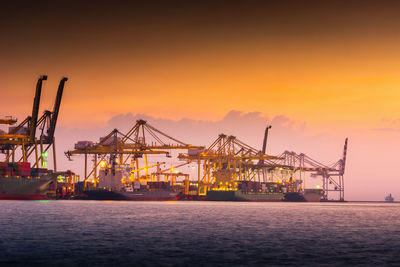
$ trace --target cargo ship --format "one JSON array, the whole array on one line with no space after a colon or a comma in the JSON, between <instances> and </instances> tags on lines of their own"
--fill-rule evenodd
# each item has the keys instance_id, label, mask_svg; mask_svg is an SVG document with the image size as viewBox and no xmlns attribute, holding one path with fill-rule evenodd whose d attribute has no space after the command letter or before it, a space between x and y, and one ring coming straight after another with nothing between
<instances>
[{"instance_id":1,"label":"cargo ship","mask_svg":"<svg viewBox=\"0 0 400 267\"><path fill-rule=\"evenodd\" d=\"M391 192L389 195L385 197L385 202L394 202L394 198L392 197Z\"/></svg>"},{"instance_id":2,"label":"cargo ship","mask_svg":"<svg viewBox=\"0 0 400 267\"><path fill-rule=\"evenodd\" d=\"M56 182L57 175L48 171L47 169L42 169L30 168L30 163L25 162L17 163L6 163L2 162L0 165L0 200L38 200L47 199L47 194L50 183Z\"/></svg>"},{"instance_id":3,"label":"cargo ship","mask_svg":"<svg viewBox=\"0 0 400 267\"><path fill-rule=\"evenodd\" d=\"M178 196L182 191L178 188L173 187L167 182L148 182L145 184L138 182L134 182L119 189L112 188L95 188L88 190L83 191L83 195L80 199L95 200L118 200L141 201L160 201L177 200Z\"/></svg>"},{"instance_id":4,"label":"cargo ship","mask_svg":"<svg viewBox=\"0 0 400 267\"><path fill-rule=\"evenodd\" d=\"M178 186L173 186L170 182L162 181L149 181L148 177L134 178L132 175L132 168L126 164L116 164L114 170L105 165L101 167L99 174L99 180L95 187L93 184L88 183L82 193L80 199L95 200L113 200L146 201L157 201L176 200L183 189Z\"/></svg>"},{"instance_id":5,"label":"cargo ship","mask_svg":"<svg viewBox=\"0 0 400 267\"><path fill-rule=\"evenodd\" d=\"M210 201L241 201L264 202L273 202L282 201L284 197L283 193L277 193L255 192L245 192L237 190L233 191L219 191L211 190L207 192L207 197L206 199Z\"/></svg>"},{"instance_id":6,"label":"cargo ship","mask_svg":"<svg viewBox=\"0 0 400 267\"><path fill-rule=\"evenodd\" d=\"M290 202L319 202L323 199L324 193L325 192L321 189L306 189L303 191L291 192L287 192L285 195L285 199L283 200Z\"/></svg>"},{"instance_id":7,"label":"cargo ship","mask_svg":"<svg viewBox=\"0 0 400 267\"><path fill-rule=\"evenodd\" d=\"M206 199L210 201L241 201L264 202L273 202L282 201L284 198L283 189L280 184L271 182L267 183L263 183L248 181L240 181L237 185L237 187L232 187L228 184L216 186L207 192Z\"/></svg>"},{"instance_id":8,"label":"cargo ship","mask_svg":"<svg viewBox=\"0 0 400 267\"><path fill-rule=\"evenodd\" d=\"M284 201L291 202L306 202L306 200L301 192L286 192L284 195Z\"/></svg>"}]
</instances>

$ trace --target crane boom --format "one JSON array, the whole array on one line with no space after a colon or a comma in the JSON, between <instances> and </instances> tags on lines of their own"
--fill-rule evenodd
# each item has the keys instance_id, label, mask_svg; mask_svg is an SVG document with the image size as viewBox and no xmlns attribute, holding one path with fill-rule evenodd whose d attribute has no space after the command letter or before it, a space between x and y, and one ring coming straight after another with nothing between
<instances>
[{"instance_id":1,"label":"crane boom","mask_svg":"<svg viewBox=\"0 0 400 267\"><path fill-rule=\"evenodd\" d=\"M345 170L346 160L347 154L348 138L346 138L345 141L343 155L341 167L340 171L341 175L343 175Z\"/></svg>"},{"instance_id":2,"label":"crane boom","mask_svg":"<svg viewBox=\"0 0 400 267\"><path fill-rule=\"evenodd\" d=\"M62 96L65 83L68 79L69 78L63 77L60 82L59 85L57 93L56 99L53 110L50 123L50 126L47 133L47 142L50 143L53 141L54 135L55 130L59 112Z\"/></svg>"},{"instance_id":3,"label":"crane boom","mask_svg":"<svg viewBox=\"0 0 400 267\"><path fill-rule=\"evenodd\" d=\"M36 88L36 90L33 107L32 112L30 127L29 136L31 141L35 139L37 124L38 114L39 110L41 93L42 89L42 85L44 80L47 80L47 76L46 75L42 75L38 80Z\"/></svg>"},{"instance_id":4,"label":"crane boom","mask_svg":"<svg viewBox=\"0 0 400 267\"><path fill-rule=\"evenodd\" d=\"M268 134L269 129L273 127L270 125L268 125L265 130L264 140L263 141L262 154L264 155L266 152L266 146L267 142Z\"/></svg>"},{"instance_id":5,"label":"crane boom","mask_svg":"<svg viewBox=\"0 0 400 267\"><path fill-rule=\"evenodd\" d=\"M183 166L191 163L191 161L190 161L174 166L160 171L160 173L164 173L164 172L172 170Z\"/></svg>"}]
</instances>

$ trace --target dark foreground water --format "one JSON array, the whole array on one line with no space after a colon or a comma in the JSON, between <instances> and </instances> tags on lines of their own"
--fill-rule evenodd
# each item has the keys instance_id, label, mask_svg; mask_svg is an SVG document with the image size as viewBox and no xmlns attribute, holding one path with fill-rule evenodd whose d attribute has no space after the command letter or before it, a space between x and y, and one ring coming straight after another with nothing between
<instances>
[{"instance_id":1,"label":"dark foreground water","mask_svg":"<svg viewBox=\"0 0 400 267\"><path fill-rule=\"evenodd\" d=\"M358 203L241 203L217 202L126 202L94 201L51 201L47 202L11 201L0 201L0 266L153 266L157 265L184 266L248 265L341 266L345 265L358 266L386 265L400 266L400 204Z\"/></svg>"}]
</instances>

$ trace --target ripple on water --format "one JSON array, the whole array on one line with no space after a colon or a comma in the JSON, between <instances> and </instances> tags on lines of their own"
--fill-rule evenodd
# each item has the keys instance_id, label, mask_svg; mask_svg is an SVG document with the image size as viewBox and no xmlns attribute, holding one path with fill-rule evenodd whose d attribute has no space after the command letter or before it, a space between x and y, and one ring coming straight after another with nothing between
<instances>
[{"instance_id":1,"label":"ripple on water","mask_svg":"<svg viewBox=\"0 0 400 267\"><path fill-rule=\"evenodd\" d=\"M400 208L398 204L320 203L240 203L218 202L132 202L72 201L32 202L23 201L2 201L0 205L0 265L27 266L57 265L62 266L91 265L100 266L167 265L308 265L336 266L341 265L400 265L397 253L400 242L400 229L397 223L400 219Z\"/></svg>"}]
</instances>

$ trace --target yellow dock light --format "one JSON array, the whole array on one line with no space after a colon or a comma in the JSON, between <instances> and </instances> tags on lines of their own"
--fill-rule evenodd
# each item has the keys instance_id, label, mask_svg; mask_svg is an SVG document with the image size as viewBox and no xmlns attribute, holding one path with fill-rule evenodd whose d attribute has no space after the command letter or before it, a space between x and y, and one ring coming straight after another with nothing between
<instances>
[{"instance_id":1,"label":"yellow dock light","mask_svg":"<svg viewBox=\"0 0 400 267\"><path fill-rule=\"evenodd\" d=\"M106 166L106 162L104 161L100 161L100 167L103 168Z\"/></svg>"}]
</instances>

